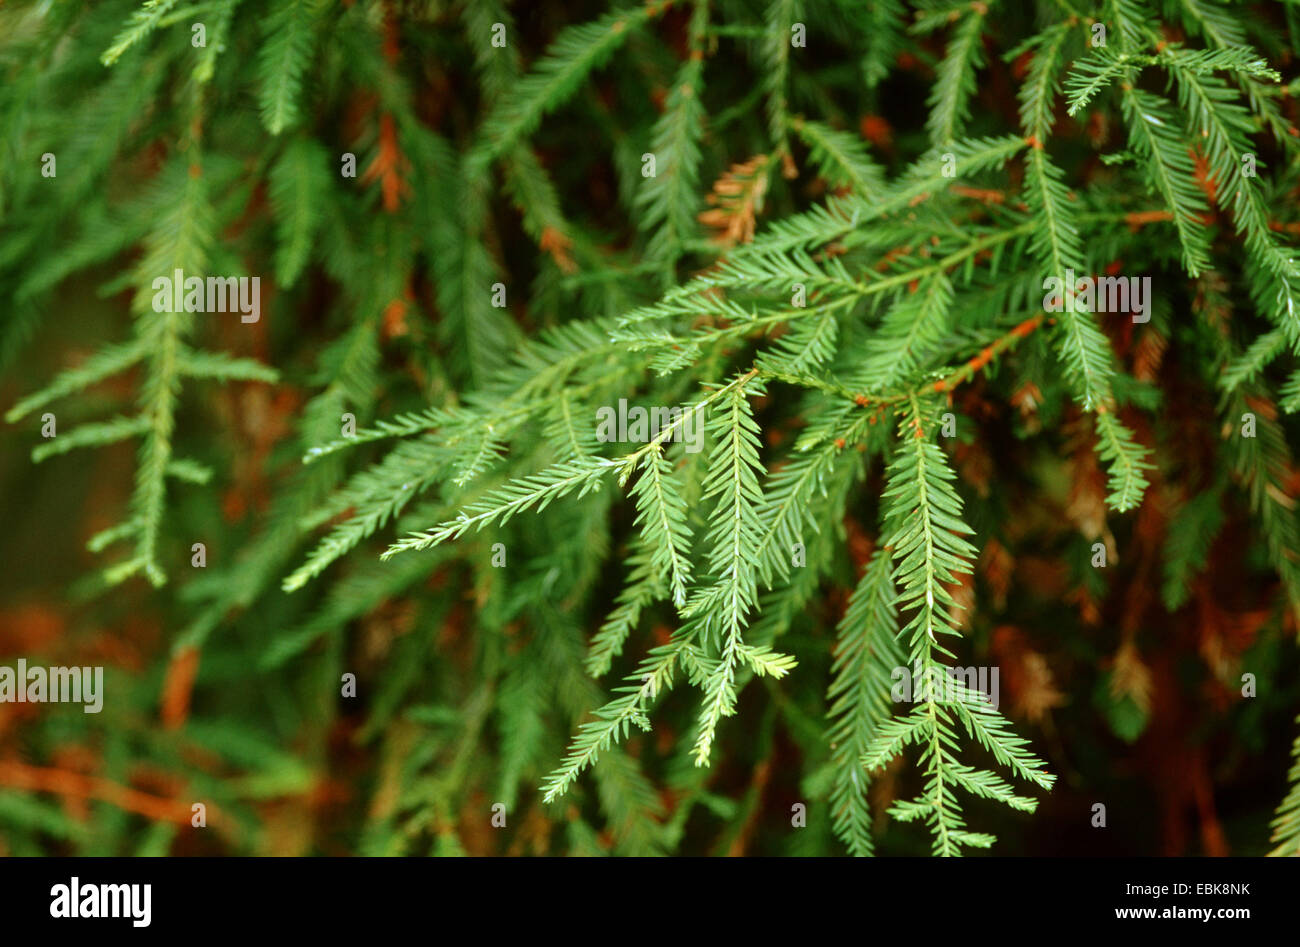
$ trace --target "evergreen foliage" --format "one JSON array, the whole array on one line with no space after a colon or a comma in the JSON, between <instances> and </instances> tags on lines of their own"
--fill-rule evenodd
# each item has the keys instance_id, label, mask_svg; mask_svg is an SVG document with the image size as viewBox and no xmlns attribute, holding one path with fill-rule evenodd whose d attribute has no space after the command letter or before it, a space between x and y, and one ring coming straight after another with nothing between
<instances>
[{"instance_id":1,"label":"evergreen foliage","mask_svg":"<svg viewBox=\"0 0 1300 947\"><path fill-rule=\"evenodd\" d=\"M1112 785L1086 762L1143 739L1175 745L1168 719L1220 741L1253 731L1234 759L1278 753L1300 697L1293 654L1300 602L1293 412L1300 408L1300 169L1295 60L1300 19L1288 5L1169 2L679 0L627 5L281 0L112 0L91 6L21 2L0 6L0 345L10 438L49 471L80 450L108 480L76 600L105 625L146 614L158 640L131 643L142 669L112 668L103 718L44 716L32 725L29 757L50 768L73 726L108 782L130 783L137 762L169 774L222 814L215 841L185 842L189 817L163 789L87 828L0 761L0 817L8 850L430 853L933 852L1027 847L1058 783ZM157 311L153 281L179 270L189 277L260 277L262 315ZM1300 855L1300 741L1285 787L1278 757L1268 805L1233 827L1238 849ZM1083 299L1079 278L1149 277L1149 293L1110 310ZM614 406L661 410L665 423L611 444L596 419ZM957 672L988 664L1003 668L1001 708ZM1093 799L1072 789L1057 806L1085 826ZM485 835L496 802L509 814L508 835ZM787 799L807 805L807 825L792 824Z\"/></svg>"}]
</instances>

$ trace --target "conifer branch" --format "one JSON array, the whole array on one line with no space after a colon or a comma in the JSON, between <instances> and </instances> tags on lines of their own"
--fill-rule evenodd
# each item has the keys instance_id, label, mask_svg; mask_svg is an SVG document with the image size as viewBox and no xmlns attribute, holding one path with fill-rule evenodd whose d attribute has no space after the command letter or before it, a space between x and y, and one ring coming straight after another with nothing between
<instances>
[{"instance_id":1,"label":"conifer branch","mask_svg":"<svg viewBox=\"0 0 1300 947\"><path fill-rule=\"evenodd\" d=\"M1290 788L1286 796L1279 805L1271 825L1273 831L1270 841L1277 846L1269 852L1269 856L1300 856L1300 737L1297 737L1292 749L1293 764L1288 773L1288 781ZM1300 716L1296 721L1300 725Z\"/></svg>"}]
</instances>

